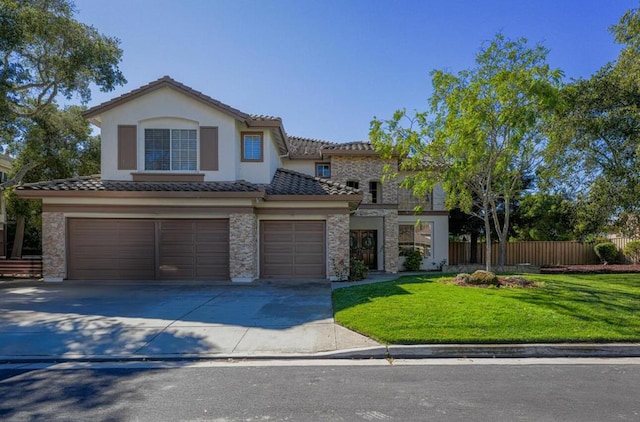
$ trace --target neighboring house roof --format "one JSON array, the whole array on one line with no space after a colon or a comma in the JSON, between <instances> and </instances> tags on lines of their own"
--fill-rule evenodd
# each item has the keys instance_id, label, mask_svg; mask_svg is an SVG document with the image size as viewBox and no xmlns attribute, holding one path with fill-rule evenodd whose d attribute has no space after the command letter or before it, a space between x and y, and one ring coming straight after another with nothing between
<instances>
[{"instance_id":1,"label":"neighboring house roof","mask_svg":"<svg viewBox=\"0 0 640 422\"><path fill-rule=\"evenodd\" d=\"M253 197L279 199L321 199L359 201L363 198L360 191L332 181L322 179L285 169L278 169L271 183L266 185L253 184L245 181L223 182L149 182L102 180L99 175L81 177L25 184L17 187L19 196L27 197L60 196L73 196L84 195L88 192L109 196L172 196L187 197L191 196L204 197Z\"/></svg>"},{"instance_id":2,"label":"neighboring house roof","mask_svg":"<svg viewBox=\"0 0 640 422\"><path fill-rule=\"evenodd\" d=\"M291 159L315 159L319 160L322 159L322 152L323 148L331 146L338 145L337 143L333 142L294 136L288 136L288 146Z\"/></svg>"},{"instance_id":3,"label":"neighboring house roof","mask_svg":"<svg viewBox=\"0 0 640 422\"><path fill-rule=\"evenodd\" d=\"M322 155L376 155L378 154L373 146L370 142L360 141L353 142L331 145L327 146L322 149Z\"/></svg>"},{"instance_id":4,"label":"neighboring house roof","mask_svg":"<svg viewBox=\"0 0 640 422\"><path fill-rule=\"evenodd\" d=\"M280 139L278 139L282 154L287 152L286 137L286 132L283 127L281 118L272 116L248 114L219 101L175 80L168 76L164 77L103 103L93 107L83 112L83 116L99 126L101 122L100 115L104 112L147 94L162 88L170 88L221 112L231 116L238 120L243 122L249 127L267 127L279 129L278 134Z\"/></svg>"}]
</instances>

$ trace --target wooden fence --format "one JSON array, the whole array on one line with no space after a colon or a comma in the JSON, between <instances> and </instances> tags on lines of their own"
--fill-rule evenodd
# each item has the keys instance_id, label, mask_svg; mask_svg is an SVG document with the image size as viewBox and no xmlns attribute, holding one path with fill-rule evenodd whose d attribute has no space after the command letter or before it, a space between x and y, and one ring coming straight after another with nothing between
<instances>
[{"instance_id":1,"label":"wooden fence","mask_svg":"<svg viewBox=\"0 0 640 422\"><path fill-rule=\"evenodd\" d=\"M0 259L0 276L8 276L13 277L17 276L26 277L38 277L42 275L42 260L38 258L39 259Z\"/></svg>"},{"instance_id":2,"label":"wooden fence","mask_svg":"<svg viewBox=\"0 0 640 422\"><path fill-rule=\"evenodd\" d=\"M508 242L507 247L507 260L506 265L529 264L543 266L566 265L581 265L598 264L599 260L595 254L592 243L582 243L571 241L524 241L522 242ZM449 242L449 265L458 265L470 263L471 247L471 242ZM485 243L477 243L477 264L484 264L486 257ZM499 258L499 243L494 243L491 250L492 264L497 266Z\"/></svg>"}]
</instances>

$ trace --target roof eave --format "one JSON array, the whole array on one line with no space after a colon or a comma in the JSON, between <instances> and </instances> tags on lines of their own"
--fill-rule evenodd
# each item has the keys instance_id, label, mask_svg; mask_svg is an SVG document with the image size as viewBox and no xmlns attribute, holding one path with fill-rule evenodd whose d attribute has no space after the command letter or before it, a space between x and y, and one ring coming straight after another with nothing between
<instances>
[{"instance_id":1,"label":"roof eave","mask_svg":"<svg viewBox=\"0 0 640 422\"><path fill-rule=\"evenodd\" d=\"M90 190L67 190L63 191L55 190L17 189L15 191L18 196L22 198L33 199L48 198L52 197L61 198L66 197L70 198L85 197L131 198L253 198L258 198L263 199L266 193L262 191L246 192L215 192L205 191L201 192L193 191L110 191L98 190L94 191Z\"/></svg>"}]
</instances>

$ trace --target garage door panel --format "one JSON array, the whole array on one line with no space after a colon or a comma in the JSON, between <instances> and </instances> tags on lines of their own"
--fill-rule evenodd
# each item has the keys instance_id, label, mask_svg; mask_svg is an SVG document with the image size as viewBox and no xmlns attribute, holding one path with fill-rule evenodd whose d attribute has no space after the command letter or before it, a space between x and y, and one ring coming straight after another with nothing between
<instances>
[{"instance_id":1,"label":"garage door panel","mask_svg":"<svg viewBox=\"0 0 640 422\"><path fill-rule=\"evenodd\" d=\"M159 277L163 279L191 279L214 280L229 280L229 225L228 220L201 220L179 221L163 220L160 229L161 244L160 249L160 272Z\"/></svg>"},{"instance_id":2,"label":"garage door panel","mask_svg":"<svg viewBox=\"0 0 640 422\"><path fill-rule=\"evenodd\" d=\"M325 221L262 221L260 230L261 276L267 278L281 277L308 278L324 278L326 273L326 258Z\"/></svg>"},{"instance_id":3,"label":"garage door panel","mask_svg":"<svg viewBox=\"0 0 640 422\"><path fill-rule=\"evenodd\" d=\"M147 220L125 219L68 219L69 242L68 271L69 279L125 279L136 280L175 279L229 280L229 240L228 220ZM159 229L156 239L156 225Z\"/></svg>"},{"instance_id":4,"label":"garage door panel","mask_svg":"<svg viewBox=\"0 0 640 422\"><path fill-rule=\"evenodd\" d=\"M155 273L155 234L153 221L143 220L89 219L68 219L68 235L68 278L73 279L146 279L153 278Z\"/></svg>"}]
</instances>

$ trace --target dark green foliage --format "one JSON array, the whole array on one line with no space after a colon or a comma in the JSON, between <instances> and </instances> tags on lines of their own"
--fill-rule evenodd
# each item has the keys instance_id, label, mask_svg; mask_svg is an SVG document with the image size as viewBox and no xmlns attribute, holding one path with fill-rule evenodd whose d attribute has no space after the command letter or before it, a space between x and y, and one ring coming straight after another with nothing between
<instances>
[{"instance_id":1,"label":"dark green foliage","mask_svg":"<svg viewBox=\"0 0 640 422\"><path fill-rule=\"evenodd\" d=\"M573 230L576 213L576 207L574 202L564 195L558 194L534 193L524 197L519 201L517 213L514 217L513 227L517 240L528 241L562 241L575 239Z\"/></svg>"},{"instance_id":2,"label":"dark green foliage","mask_svg":"<svg viewBox=\"0 0 640 422\"><path fill-rule=\"evenodd\" d=\"M350 259L349 276L350 281L356 281L365 279L367 277L369 269L368 268L364 261L356 259Z\"/></svg>"},{"instance_id":3,"label":"dark green foliage","mask_svg":"<svg viewBox=\"0 0 640 422\"><path fill-rule=\"evenodd\" d=\"M470 275L468 282L469 284L478 285L492 285L496 286L500 283L497 277L494 273L487 271L482 270L478 270Z\"/></svg>"},{"instance_id":4,"label":"dark green foliage","mask_svg":"<svg viewBox=\"0 0 640 422\"><path fill-rule=\"evenodd\" d=\"M405 257L404 266L407 271L418 271L422 265L422 261L423 257L419 250L413 249L407 249L404 254Z\"/></svg>"},{"instance_id":5,"label":"dark green foliage","mask_svg":"<svg viewBox=\"0 0 640 422\"><path fill-rule=\"evenodd\" d=\"M56 97L61 95L68 99L77 94L84 103L91 98L90 85L94 84L105 92L127 82L118 67L122 54L118 39L102 35L93 27L74 20L75 5L69 0L1 0L0 6L0 51L3 55L0 59L0 135L7 140L17 133L16 126L21 118L31 118L40 113L42 109L55 102Z\"/></svg>"},{"instance_id":6,"label":"dark green foliage","mask_svg":"<svg viewBox=\"0 0 640 422\"><path fill-rule=\"evenodd\" d=\"M626 258L630 260L634 264L638 264L640 261L640 240L636 240L627 243L623 249L623 253Z\"/></svg>"},{"instance_id":7,"label":"dark green foliage","mask_svg":"<svg viewBox=\"0 0 640 422\"><path fill-rule=\"evenodd\" d=\"M617 247L614 243L610 242L602 242L604 243L599 243L594 246L594 251L603 264L613 263L617 261L618 253Z\"/></svg>"}]
</instances>

